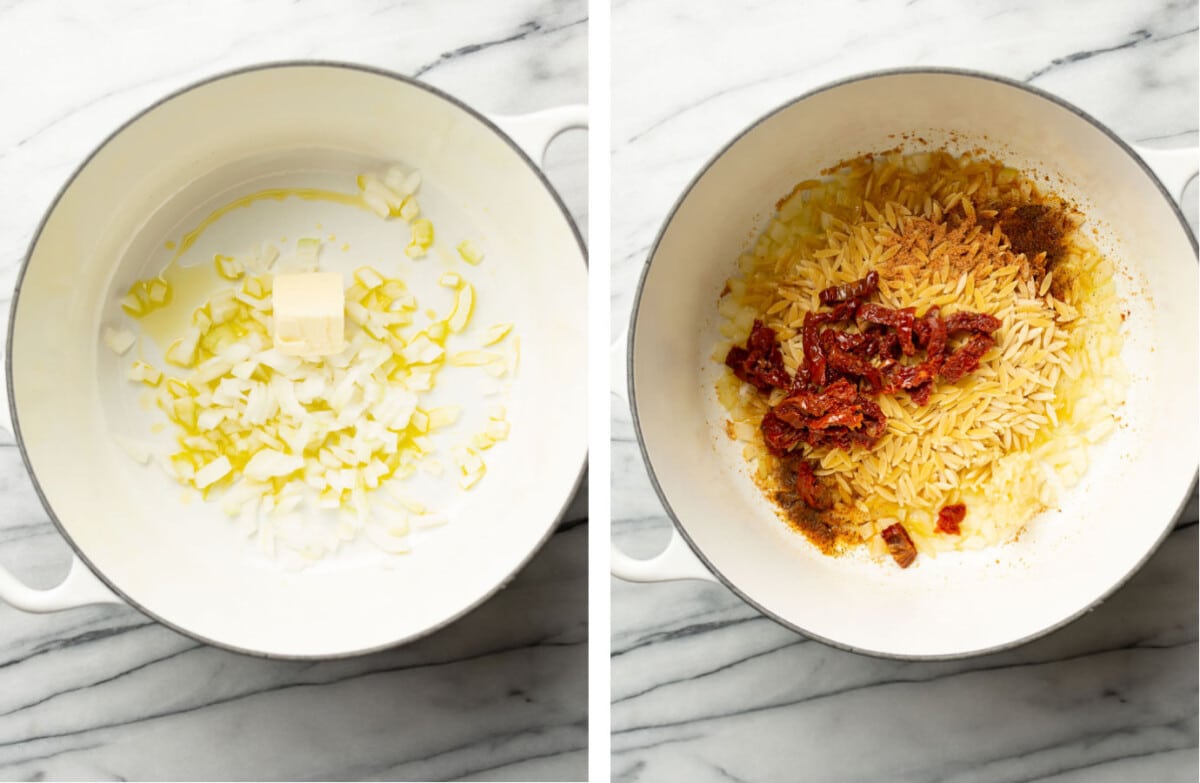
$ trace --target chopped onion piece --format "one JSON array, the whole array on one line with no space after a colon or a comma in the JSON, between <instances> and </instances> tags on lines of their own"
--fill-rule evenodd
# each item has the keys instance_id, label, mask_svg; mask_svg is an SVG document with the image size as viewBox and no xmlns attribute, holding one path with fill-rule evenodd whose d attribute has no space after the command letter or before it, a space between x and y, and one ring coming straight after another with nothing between
<instances>
[{"instance_id":1,"label":"chopped onion piece","mask_svg":"<svg viewBox=\"0 0 1200 783\"><path fill-rule=\"evenodd\" d=\"M237 280L243 277L245 271L245 267L242 262L235 258L219 254L214 257L214 263L217 273L223 278L229 280Z\"/></svg>"},{"instance_id":2,"label":"chopped onion piece","mask_svg":"<svg viewBox=\"0 0 1200 783\"><path fill-rule=\"evenodd\" d=\"M127 373L127 378L134 382L140 382L152 387L158 386L162 377L162 373L151 365L141 360L135 360L130 367Z\"/></svg>"},{"instance_id":3,"label":"chopped onion piece","mask_svg":"<svg viewBox=\"0 0 1200 783\"><path fill-rule=\"evenodd\" d=\"M136 336L130 331L122 329L115 329L111 327L105 327L102 334L104 343L118 356L124 355L136 343Z\"/></svg>"},{"instance_id":4,"label":"chopped onion piece","mask_svg":"<svg viewBox=\"0 0 1200 783\"><path fill-rule=\"evenodd\" d=\"M433 225L428 219L420 218L412 222L411 240L405 251L409 257L416 258L423 256L434 243L434 230Z\"/></svg>"},{"instance_id":5,"label":"chopped onion piece","mask_svg":"<svg viewBox=\"0 0 1200 783\"><path fill-rule=\"evenodd\" d=\"M381 275L373 269L369 267L361 267L354 272L354 278L369 291L380 287L384 281Z\"/></svg>"},{"instance_id":6,"label":"chopped onion piece","mask_svg":"<svg viewBox=\"0 0 1200 783\"><path fill-rule=\"evenodd\" d=\"M457 250L461 258L466 262L473 265L479 265L484 257L484 253L473 243L469 240L465 240L457 246Z\"/></svg>"},{"instance_id":7,"label":"chopped onion piece","mask_svg":"<svg viewBox=\"0 0 1200 783\"><path fill-rule=\"evenodd\" d=\"M232 290L223 290L210 299L208 305L209 315L213 323L224 323L234 316L238 310L238 305Z\"/></svg>"},{"instance_id":8,"label":"chopped onion piece","mask_svg":"<svg viewBox=\"0 0 1200 783\"><path fill-rule=\"evenodd\" d=\"M406 174L400 166L392 166L385 173L383 182L390 189L403 196L409 196L416 192L420 186L421 178L420 174L416 171Z\"/></svg>"},{"instance_id":9,"label":"chopped onion piece","mask_svg":"<svg viewBox=\"0 0 1200 783\"><path fill-rule=\"evenodd\" d=\"M435 343L425 334L419 334L406 346L402 354L405 360L413 364L428 364L436 361L444 355L444 349L439 345Z\"/></svg>"},{"instance_id":10,"label":"chopped onion piece","mask_svg":"<svg viewBox=\"0 0 1200 783\"><path fill-rule=\"evenodd\" d=\"M448 321L448 325L451 331L459 334L468 324L474 308L474 287L466 283L457 293L455 308Z\"/></svg>"},{"instance_id":11,"label":"chopped onion piece","mask_svg":"<svg viewBox=\"0 0 1200 783\"><path fill-rule=\"evenodd\" d=\"M498 354L485 351L472 350L459 352L448 357L448 361L451 365L458 366L481 366L502 361L503 357Z\"/></svg>"},{"instance_id":12,"label":"chopped onion piece","mask_svg":"<svg viewBox=\"0 0 1200 783\"><path fill-rule=\"evenodd\" d=\"M497 441L505 440L508 436L510 431L510 424L506 421L496 421L494 420L489 422L485 428L485 432L492 440Z\"/></svg>"},{"instance_id":13,"label":"chopped onion piece","mask_svg":"<svg viewBox=\"0 0 1200 783\"><path fill-rule=\"evenodd\" d=\"M263 449L254 454L244 467L242 472L250 478L261 481L276 477L286 476L304 467L304 461L302 457L294 456L272 449Z\"/></svg>"},{"instance_id":14,"label":"chopped onion piece","mask_svg":"<svg viewBox=\"0 0 1200 783\"><path fill-rule=\"evenodd\" d=\"M386 200L377 194L364 192L362 196L364 201L368 207L380 217L387 218L391 216L391 209Z\"/></svg>"},{"instance_id":15,"label":"chopped onion piece","mask_svg":"<svg viewBox=\"0 0 1200 783\"><path fill-rule=\"evenodd\" d=\"M135 295L131 293L123 297L120 301L120 306L129 314L135 317L139 317L145 314L144 303Z\"/></svg>"},{"instance_id":16,"label":"chopped onion piece","mask_svg":"<svg viewBox=\"0 0 1200 783\"><path fill-rule=\"evenodd\" d=\"M147 299L151 304L159 306L165 305L170 297L170 288L166 281L157 278L150 281L147 291Z\"/></svg>"},{"instance_id":17,"label":"chopped onion piece","mask_svg":"<svg viewBox=\"0 0 1200 783\"><path fill-rule=\"evenodd\" d=\"M167 350L165 355L166 361L181 367L190 367L195 363L196 351L200 337L200 332L194 326L185 331L184 336L174 341Z\"/></svg>"},{"instance_id":18,"label":"chopped onion piece","mask_svg":"<svg viewBox=\"0 0 1200 783\"><path fill-rule=\"evenodd\" d=\"M513 323L509 322L494 325L488 328L485 334L485 338L481 345L485 347L493 345L504 339L511 331L513 327Z\"/></svg>"},{"instance_id":19,"label":"chopped onion piece","mask_svg":"<svg viewBox=\"0 0 1200 783\"><path fill-rule=\"evenodd\" d=\"M398 213L399 217L407 222L412 222L419 216L420 212L419 204L415 196L411 195L405 198Z\"/></svg>"},{"instance_id":20,"label":"chopped onion piece","mask_svg":"<svg viewBox=\"0 0 1200 783\"><path fill-rule=\"evenodd\" d=\"M193 480L195 485L199 489L204 489L226 476L232 471L232 466L227 457L221 456L205 465L196 472Z\"/></svg>"},{"instance_id":21,"label":"chopped onion piece","mask_svg":"<svg viewBox=\"0 0 1200 783\"><path fill-rule=\"evenodd\" d=\"M431 429L445 427L456 422L462 410L457 406L447 406L432 409L427 412L429 419L429 426Z\"/></svg>"}]
</instances>

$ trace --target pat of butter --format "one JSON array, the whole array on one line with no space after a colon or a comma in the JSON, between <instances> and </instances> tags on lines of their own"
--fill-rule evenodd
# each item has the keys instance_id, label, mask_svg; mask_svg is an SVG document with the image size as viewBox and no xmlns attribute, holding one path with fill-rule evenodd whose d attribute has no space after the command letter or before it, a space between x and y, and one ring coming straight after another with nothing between
<instances>
[{"instance_id":1,"label":"pat of butter","mask_svg":"<svg viewBox=\"0 0 1200 783\"><path fill-rule=\"evenodd\" d=\"M302 356L324 356L340 352L344 346L344 291L341 273L319 273L276 274L273 281L273 301L274 345L282 354Z\"/></svg>"}]
</instances>

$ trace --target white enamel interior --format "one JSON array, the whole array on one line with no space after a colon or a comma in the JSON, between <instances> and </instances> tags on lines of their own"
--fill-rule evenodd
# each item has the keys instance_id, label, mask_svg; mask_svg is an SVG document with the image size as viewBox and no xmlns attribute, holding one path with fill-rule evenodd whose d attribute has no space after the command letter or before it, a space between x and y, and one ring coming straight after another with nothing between
<instances>
[{"instance_id":1,"label":"white enamel interior","mask_svg":"<svg viewBox=\"0 0 1200 783\"><path fill-rule=\"evenodd\" d=\"M864 651L903 656L958 656L1024 640L1066 621L1102 597L1140 564L1164 534L1188 490L1197 466L1197 259L1186 230L1150 176L1111 137L1057 103L1004 83L962 74L900 73L852 82L812 95L771 116L742 136L703 174L673 215L654 253L637 309L631 348L635 408L645 449L662 493L693 546L714 570L754 604L807 633ZM1020 167L1051 175L1052 187L1079 201L1104 246L1130 274L1117 282L1130 303L1124 358L1135 378L1121 417L1126 425L1096 452L1085 481L1055 510L1035 519L1018 542L989 552L925 557L907 571L859 557L827 558L785 527L747 477L739 448L722 435L723 414L712 387L720 369L709 359L718 338L716 304L724 280L734 272L736 257L793 184L844 158L897 146L900 134L914 131L929 144L907 143L908 150L943 145L964 151L980 146Z\"/></svg>"},{"instance_id":2,"label":"white enamel interior","mask_svg":"<svg viewBox=\"0 0 1200 783\"><path fill-rule=\"evenodd\" d=\"M343 67L308 65L254 70L210 82L162 102L116 135L83 167L51 212L33 250L19 291L11 340L11 373L17 424L38 485L69 537L98 573L133 602L180 629L228 646L273 655L326 656L371 649L414 637L461 614L506 581L544 541L573 492L586 454L585 263L571 225L542 180L508 142L468 111L424 89L383 75ZM523 343L520 370L507 401L512 438L486 454L490 472L473 492L428 499L432 508L449 512L450 522L419 537L412 553L387 568L365 551L339 556L305 571L287 572L258 554L213 504L181 502L180 491L157 468L137 466L114 445L110 433L146 429L146 417L120 377L122 364L98 341L100 325L120 319L116 301L133 280L159 271L169 257L163 243L230 198L268 186L315 186L352 191L357 172L394 161L422 172L422 204L449 255L410 263L404 256L408 227L338 205L289 199L234 212L205 233L184 262L211 261L213 252L242 252L254 241L311 235L316 222L339 237L321 255L336 258L343 240L353 243L343 270L365 263L411 276L410 288L444 311L449 295L434 283L445 268L457 268L477 284L479 322L513 320ZM467 237L486 249L487 258L477 269L449 260L456 242Z\"/></svg>"}]
</instances>

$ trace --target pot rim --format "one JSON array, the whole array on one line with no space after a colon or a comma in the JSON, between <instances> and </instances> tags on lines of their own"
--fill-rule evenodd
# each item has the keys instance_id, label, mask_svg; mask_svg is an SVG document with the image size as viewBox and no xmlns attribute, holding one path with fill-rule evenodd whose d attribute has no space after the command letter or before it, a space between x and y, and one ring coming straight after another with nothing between
<instances>
[{"instance_id":1,"label":"pot rim","mask_svg":"<svg viewBox=\"0 0 1200 783\"><path fill-rule=\"evenodd\" d=\"M986 655L1019 647L1067 626L1102 603L1131 579L1157 551L1175 527L1175 522L1198 484L1199 473L1194 475L1159 537L1131 569L1117 579L1109 588L1086 605L1058 622L1020 638L1003 643L968 651L943 654L903 654L864 648L841 642L816 634L764 607L743 591L717 568L692 539L668 500L655 471L641 428L635 383L634 342L642 298L649 272L664 236L682 205L716 162L747 135L777 115L814 96L858 82L900 75L947 75L988 81L1025 91L1050 102L1090 124L1110 139L1137 164L1171 207L1195 254L1198 246L1178 203L1132 147L1105 125L1080 108L1045 90L1005 77L972 69L918 66L891 68L865 72L826 83L785 101L756 119L736 134L708 159L691 179L669 210L650 249L636 288L627 331L626 365L627 391L636 438L652 487L677 532L704 566L723 584L742 600L767 618L797 633L835 648L880 659L915 661L955 660Z\"/></svg>"},{"instance_id":2,"label":"pot rim","mask_svg":"<svg viewBox=\"0 0 1200 783\"><path fill-rule=\"evenodd\" d=\"M308 67L339 69L374 75L415 87L443 100L481 123L517 154L549 194L575 238L581 261L588 266L587 249L579 229L562 199L537 164L501 129L489 118L463 101L421 80L372 65L324 59L298 59L266 62L227 70L208 76L171 91L140 110L103 138L74 169L46 208L21 261L10 306L5 345L5 379L14 438L22 459L40 502L60 534L87 568L126 604L172 630L207 645L254 657L283 660L333 660L356 657L401 646L432 634L455 622L485 603L516 576L544 546L557 529L583 481L588 464L586 451L566 499L534 547L508 574L474 601L454 614L426 628L395 640L360 649L327 654L283 654L251 649L213 639L185 628L150 610L121 590L87 556L65 528L44 492L30 461L20 428L13 378L13 337L20 295L26 271L48 220L80 174L109 143L146 115L172 100L213 83L261 71Z\"/></svg>"}]
</instances>

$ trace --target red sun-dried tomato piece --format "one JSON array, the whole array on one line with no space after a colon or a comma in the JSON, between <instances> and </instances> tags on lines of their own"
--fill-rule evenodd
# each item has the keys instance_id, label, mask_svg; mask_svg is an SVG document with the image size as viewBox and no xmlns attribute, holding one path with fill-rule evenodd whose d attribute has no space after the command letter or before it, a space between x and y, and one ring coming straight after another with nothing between
<instances>
[{"instance_id":1,"label":"red sun-dried tomato piece","mask_svg":"<svg viewBox=\"0 0 1200 783\"><path fill-rule=\"evenodd\" d=\"M940 375L945 381L953 383L978 368L982 356L995 345L995 339L987 334L975 334L968 341L945 360L940 370Z\"/></svg>"},{"instance_id":2,"label":"red sun-dried tomato piece","mask_svg":"<svg viewBox=\"0 0 1200 783\"><path fill-rule=\"evenodd\" d=\"M818 387L824 386L827 380L826 373L826 358L825 353L820 343L820 326L822 322L817 313L807 312L802 327L802 335L805 375L809 383Z\"/></svg>"},{"instance_id":3,"label":"red sun-dried tomato piece","mask_svg":"<svg viewBox=\"0 0 1200 783\"><path fill-rule=\"evenodd\" d=\"M860 320L891 327L896 330L901 350L904 355L911 355L916 352L913 340L913 333L915 322L915 308L892 309L873 303L862 303L857 309L857 316Z\"/></svg>"},{"instance_id":4,"label":"red sun-dried tomato piece","mask_svg":"<svg viewBox=\"0 0 1200 783\"><path fill-rule=\"evenodd\" d=\"M941 317L939 308L935 306L929 309L920 321L925 328L927 335L924 346L927 352L927 361L936 361L940 366L946 347L949 331L946 321Z\"/></svg>"},{"instance_id":5,"label":"red sun-dried tomato piece","mask_svg":"<svg viewBox=\"0 0 1200 783\"><path fill-rule=\"evenodd\" d=\"M946 317L946 325L949 332L968 331L979 333L990 333L1000 328L1003 322L989 314L961 311Z\"/></svg>"},{"instance_id":6,"label":"red sun-dried tomato piece","mask_svg":"<svg viewBox=\"0 0 1200 783\"><path fill-rule=\"evenodd\" d=\"M936 529L940 532L953 535L959 535L961 532L961 523L965 517L966 511L965 505L960 503L945 506L939 512Z\"/></svg>"},{"instance_id":7,"label":"red sun-dried tomato piece","mask_svg":"<svg viewBox=\"0 0 1200 783\"><path fill-rule=\"evenodd\" d=\"M932 381L930 381L914 387L907 390L910 397L916 404L922 407L928 405L932 395L933 385Z\"/></svg>"},{"instance_id":8,"label":"red sun-dried tomato piece","mask_svg":"<svg viewBox=\"0 0 1200 783\"><path fill-rule=\"evenodd\" d=\"M859 393L853 384L843 378L822 390L801 390L790 395L774 407L767 415L798 432L801 440L811 446L828 446L848 449L853 442L872 447L886 429L886 417L876 403ZM772 433L781 443L784 436Z\"/></svg>"},{"instance_id":9,"label":"red sun-dried tomato piece","mask_svg":"<svg viewBox=\"0 0 1200 783\"><path fill-rule=\"evenodd\" d=\"M767 412L764 416L760 426L766 446L771 453L777 456L783 456L802 442L804 433L785 422L773 410Z\"/></svg>"},{"instance_id":10,"label":"red sun-dried tomato piece","mask_svg":"<svg viewBox=\"0 0 1200 783\"><path fill-rule=\"evenodd\" d=\"M893 390L910 390L921 386L933 380L938 375L938 369L926 361L916 365L895 365L889 374L889 387Z\"/></svg>"},{"instance_id":11,"label":"red sun-dried tomato piece","mask_svg":"<svg viewBox=\"0 0 1200 783\"><path fill-rule=\"evenodd\" d=\"M806 426L809 419L823 416L834 408L854 403L858 395L852 384L842 378L823 390L804 390L791 394L772 409L774 413L793 426Z\"/></svg>"},{"instance_id":12,"label":"red sun-dried tomato piece","mask_svg":"<svg viewBox=\"0 0 1200 783\"><path fill-rule=\"evenodd\" d=\"M840 348L835 343L828 354L828 365L842 374L852 376L866 380L873 392L877 392L883 388L883 380L880 371L868 361Z\"/></svg>"},{"instance_id":13,"label":"red sun-dried tomato piece","mask_svg":"<svg viewBox=\"0 0 1200 783\"><path fill-rule=\"evenodd\" d=\"M878 343L870 334L846 332L830 329L826 329L821 332L821 343L828 353L833 345L843 351L866 358L873 343Z\"/></svg>"},{"instance_id":14,"label":"red sun-dried tomato piece","mask_svg":"<svg viewBox=\"0 0 1200 783\"><path fill-rule=\"evenodd\" d=\"M756 320L747 341L746 347L733 346L727 354L725 362L739 379L752 385L761 391L769 391L773 388L788 388L793 382L785 367L775 331Z\"/></svg>"},{"instance_id":15,"label":"red sun-dried tomato piece","mask_svg":"<svg viewBox=\"0 0 1200 783\"><path fill-rule=\"evenodd\" d=\"M890 553L900 567L905 568L909 567L916 558L917 551L907 531L902 524L896 523L880 531Z\"/></svg>"},{"instance_id":16,"label":"red sun-dried tomato piece","mask_svg":"<svg viewBox=\"0 0 1200 783\"><path fill-rule=\"evenodd\" d=\"M879 274L875 271L871 271L863 278L853 282L826 288L820 292L819 297L822 304L829 306L851 300L859 300L867 298L876 292L878 288Z\"/></svg>"}]
</instances>

